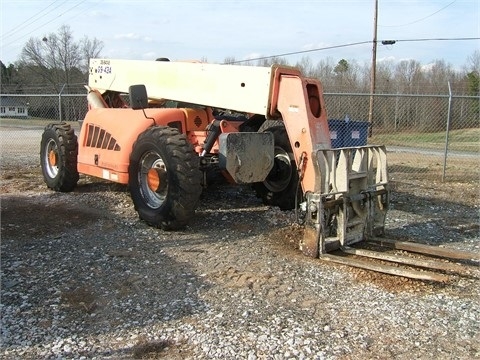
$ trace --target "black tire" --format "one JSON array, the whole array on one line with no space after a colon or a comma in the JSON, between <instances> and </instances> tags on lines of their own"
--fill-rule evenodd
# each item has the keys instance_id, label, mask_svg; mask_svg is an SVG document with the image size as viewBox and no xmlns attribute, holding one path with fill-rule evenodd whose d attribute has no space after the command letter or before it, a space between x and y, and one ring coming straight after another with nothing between
<instances>
[{"instance_id":1,"label":"black tire","mask_svg":"<svg viewBox=\"0 0 480 360\"><path fill-rule=\"evenodd\" d=\"M184 135L174 128L160 126L150 128L139 135L130 157L129 174L129 188L134 205L139 217L150 225L167 230L177 230L183 228L193 216L201 194L201 184L202 174L199 168L199 157L195 154L192 146Z\"/></svg>"},{"instance_id":2,"label":"black tire","mask_svg":"<svg viewBox=\"0 0 480 360\"><path fill-rule=\"evenodd\" d=\"M254 188L258 197L260 197L265 205L277 206L283 210L290 210L295 208L297 196L297 201L301 201L302 196L301 187L299 187L299 178L292 150L285 127L281 122L276 122L272 127L264 127L262 131L268 131L272 132L274 136L275 154L274 166L265 180L265 181L253 184Z\"/></svg>"},{"instance_id":3,"label":"black tire","mask_svg":"<svg viewBox=\"0 0 480 360\"><path fill-rule=\"evenodd\" d=\"M77 168L77 164L78 146L77 137L69 124L64 123L58 124L50 124L46 126L42 135L40 150L40 161L44 180L48 187L56 191L67 192L72 191L75 187L79 179L79 174Z\"/></svg>"},{"instance_id":4,"label":"black tire","mask_svg":"<svg viewBox=\"0 0 480 360\"><path fill-rule=\"evenodd\" d=\"M261 125L258 130L258 132L271 131L269 130L275 127L284 127L284 123L283 120L265 120L265 121L261 123Z\"/></svg>"}]
</instances>

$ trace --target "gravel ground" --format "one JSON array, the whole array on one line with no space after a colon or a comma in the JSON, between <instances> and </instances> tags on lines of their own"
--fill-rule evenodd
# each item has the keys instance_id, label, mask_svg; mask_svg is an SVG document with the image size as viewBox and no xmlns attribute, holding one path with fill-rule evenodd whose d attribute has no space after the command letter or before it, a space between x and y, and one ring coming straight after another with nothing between
<instances>
[{"instance_id":1,"label":"gravel ground","mask_svg":"<svg viewBox=\"0 0 480 360\"><path fill-rule=\"evenodd\" d=\"M305 257L296 248L300 229L294 223L294 214L263 206L248 187L213 186L206 190L196 215L186 230L172 233L152 228L138 220L126 187L82 177L76 190L68 194L49 192L42 181L36 157L23 153L21 148L8 153L3 146L1 182L1 358L6 359L317 359L480 359L480 271L476 263L465 276L453 276L449 284L437 284L373 273ZM480 248L478 182L441 184L419 183L395 184L386 236L478 252Z\"/></svg>"}]
</instances>

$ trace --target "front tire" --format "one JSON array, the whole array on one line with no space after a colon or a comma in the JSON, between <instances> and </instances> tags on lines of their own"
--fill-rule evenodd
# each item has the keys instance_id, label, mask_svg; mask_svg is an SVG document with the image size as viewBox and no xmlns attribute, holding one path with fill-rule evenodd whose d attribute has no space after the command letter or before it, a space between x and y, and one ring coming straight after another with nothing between
<instances>
[{"instance_id":1,"label":"front tire","mask_svg":"<svg viewBox=\"0 0 480 360\"><path fill-rule=\"evenodd\" d=\"M67 192L72 191L75 187L79 179L79 174L77 168L77 164L78 146L77 137L69 124L65 123L59 124L50 124L45 127L42 137L40 148L40 161L44 180L48 187L56 191Z\"/></svg>"},{"instance_id":2,"label":"front tire","mask_svg":"<svg viewBox=\"0 0 480 360\"><path fill-rule=\"evenodd\" d=\"M160 126L150 128L140 134L134 145L130 158L129 173L129 186L132 199L140 218L149 224L167 230L177 230L183 228L193 216L201 194L201 173L199 167L199 161L186 137L174 128Z\"/></svg>"},{"instance_id":3,"label":"front tire","mask_svg":"<svg viewBox=\"0 0 480 360\"><path fill-rule=\"evenodd\" d=\"M273 133L274 137L274 165L267 177L263 182L255 183L254 188L258 197L260 197L265 205L277 206L283 210L290 210L295 208L297 199L301 199L302 194L299 185L299 178L291 147L286 130L283 124L280 125L276 124L270 127L265 127L263 131L269 131Z\"/></svg>"}]
</instances>

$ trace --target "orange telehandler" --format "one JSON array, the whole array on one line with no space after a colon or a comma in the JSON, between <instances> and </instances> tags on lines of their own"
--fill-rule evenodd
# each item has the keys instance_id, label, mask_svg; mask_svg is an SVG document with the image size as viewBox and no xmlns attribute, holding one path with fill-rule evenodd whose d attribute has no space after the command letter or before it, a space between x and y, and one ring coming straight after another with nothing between
<instances>
[{"instance_id":1,"label":"orange telehandler","mask_svg":"<svg viewBox=\"0 0 480 360\"><path fill-rule=\"evenodd\" d=\"M303 254L333 259L327 252L340 248L347 249L350 245L383 233L389 198L385 147L378 146L332 149L322 87L318 80L306 78L295 68L283 66L262 67L210 64L195 62L146 61L107 59L91 59L89 66L88 98L89 110L84 119L78 139L68 123L49 124L45 129L41 143L41 162L44 179L48 187L57 191L71 191L76 186L80 173L128 185L135 208L140 218L149 224L167 230L179 229L185 226L194 213L209 171L219 169L230 182L252 185L265 204L301 211L305 220L304 238L299 242Z\"/></svg>"}]
</instances>

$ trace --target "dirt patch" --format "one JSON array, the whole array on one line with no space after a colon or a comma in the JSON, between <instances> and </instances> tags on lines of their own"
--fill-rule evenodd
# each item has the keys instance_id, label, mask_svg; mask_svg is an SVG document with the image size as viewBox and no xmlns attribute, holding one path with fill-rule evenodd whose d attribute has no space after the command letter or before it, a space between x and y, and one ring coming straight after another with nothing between
<instances>
[{"instance_id":1,"label":"dirt patch","mask_svg":"<svg viewBox=\"0 0 480 360\"><path fill-rule=\"evenodd\" d=\"M191 357L193 354L190 348L184 344L180 344L176 343L170 340L162 340L152 341L145 338L141 338L134 346L132 350L132 354L134 359L163 359L182 360Z\"/></svg>"},{"instance_id":2,"label":"dirt patch","mask_svg":"<svg viewBox=\"0 0 480 360\"><path fill-rule=\"evenodd\" d=\"M95 222L104 217L102 213L97 210L87 208L79 204L77 205L65 200L65 194L59 194L52 193L44 195L32 196L8 195L2 196L1 205L1 225L2 237L5 239L10 239L26 243L38 237L49 236L53 238L66 233L71 229L78 229Z\"/></svg>"},{"instance_id":3,"label":"dirt patch","mask_svg":"<svg viewBox=\"0 0 480 360\"><path fill-rule=\"evenodd\" d=\"M89 314L93 313L97 306L96 301L96 296L92 288L83 286L70 290L64 291L61 295L61 299L63 304L68 307L75 309L79 309Z\"/></svg>"}]
</instances>

